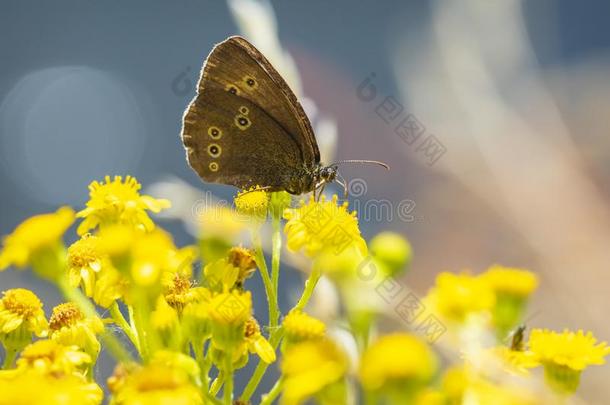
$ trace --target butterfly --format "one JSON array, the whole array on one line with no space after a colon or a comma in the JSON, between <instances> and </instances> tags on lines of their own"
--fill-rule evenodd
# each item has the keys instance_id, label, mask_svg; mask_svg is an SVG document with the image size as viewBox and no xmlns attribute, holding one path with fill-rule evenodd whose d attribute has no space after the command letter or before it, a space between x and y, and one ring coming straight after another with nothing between
<instances>
[{"instance_id":1,"label":"butterfly","mask_svg":"<svg viewBox=\"0 0 610 405\"><path fill-rule=\"evenodd\" d=\"M326 166L321 164L319 148L310 122L296 96L282 77L261 52L245 39L238 36L232 36L214 47L204 63L197 89L197 94L184 113L181 135L189 164L204 181L232 185L242 189L248 189L258 186L268 191L284 191L297 195L318 190L326 184L335 181L339 182L347 193L347 186L338 173L338 164L358 162L378 164L389 169L385 163L365 160L346 160Z\"/></svg>"}]
</instances>

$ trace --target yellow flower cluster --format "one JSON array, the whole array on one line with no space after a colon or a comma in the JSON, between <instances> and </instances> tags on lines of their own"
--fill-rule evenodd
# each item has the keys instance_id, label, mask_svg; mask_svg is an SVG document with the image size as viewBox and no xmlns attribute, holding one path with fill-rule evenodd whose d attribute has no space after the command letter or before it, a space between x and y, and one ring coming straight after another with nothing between
<instances>
[{"instance_id":1,"label":"yellow flower cluster","mask_svg":"<svg viewBox=\"0 0 610 405\"><path fill-rule=\"evenodd\" d=\"M169 200L155 199L149 196L138 194L141 186L134 177L128 176L124 179L120 176L116 176L112 179L107 175L102 183L95 181L89 185L90 197L85 208L76 214L78 218L84 218L78 228L78 232L81 236L92 229L110 224L122 224L131 225L137 228L149 231L154 229L154 224L146 212L147 210L156 213L170 206Z\"/></svg>"},{"instance_id":2,"label":"yellow flower cluster","mask_svg":"<svg viewBox=\"0 0 610 405\"><path fill-rule=\"evenodd\" d=\"M371 391L406 391L416 389L426 384L434 377L437 367L437 361L434 354L425 342L414 336L407 334L391 334L382 337L371 345L364 354L361 361L359 374L364 388Z\"/></svg>"},{"instance_id":3,"label":"yellow flower cluster","mask_svg":"<svg viewBox=\"0 0 610 405\"><path fill-rule=\"evenodd\" d=\"M530 350L535 356L538 362L544 366L545 376L550 385L559 392L570 394L576 391L579 385L581 372L590 365L600 365L605 363L605 358L610 352L610 348L605 342L597 343L596 339L591 332L585 333L581 330L574 332L566 330L561 333L545 330L536 329L531 332L529 343Z\"/></svg>"},{"instance_id":4,"label":"yellow flower cluster","mask_svg":"<svg viewBox=\"0 0 610 405\"><path fill-rule=\"evenodd\" d=\"M90 369L91 357L74 346L64 346L52 340L40 340L25 347L21 353L15 369L0 371L0 404L69 404L85 404L96 405L101 403L103 395L100 387L91 381L87 374Z\"/></svg>"},{"instance_id":5,"label":"yellow flower cluster","mask_svg":"<svg viewBox=\"0 0 610 405\"><path fill-rule=\"evenodd\" d=\"M141 404L152 405L178 404L191 405L201 405L205 404L202 392L198 387L199 367L193 359L183 354L160 351L155 356L150 363L144 366L122 364L117 367L112 377L107 381L113 396L112 405L137 405Z\"/></svg>"},{"instance_id":6,"label":"yellow flower cluster","mask_svg":"<svg viewBox=\"0 0 610 405\"><path fill-rule=\"evenodd\" d=\"M62 207L54 213L38 215L30 218L21 223L12 233L4 238L3 247L0 253L0 271L4 270L11 265L21 268L31 265L41 276L48 278L55 278L55 262L63 252L63 246L61 242L62 236L74 221L74 211L68 207Z\"/></svg>"},{"instance_id":7,"label":"yellow flower cluster","mask_svg":"<svg viewBox=\"0 0 610 405\"><path fill-rule=\"evenodd\" d=\"M88 354L93 360L97 359L101 346L97 336L103 331L104 327L102 321L96 317L87 319L78 306L72 302L67 302L54 307L49 321L50 337L53 340L63 345L70 346L74 345L78 347Z\"/></svg>"},{"instance_id":8,"label":"yellow flower cluster","mask_svg":"<svg viewBox=\"0 0 610 405\"><path fill-rule=\"evenodd\" d=\"M140 194L140 184L132 177L114 177L90 184L87 206L76 214L68 207L26 220L5 238L0 255L0 268L29 267L59 288L66 300L52 309L47 320L42 301L30 290L17 288L4 291L0 300L0 340L5 354L0 377L0 404L101 404L103 396L95 366L102 346L117 359L116 369L107 381L111 405L219 404L230 405L254 403L292 405L311 403L342 405L358 401L369 404L525 404L556 403L577 390L582 372L589 366L603 364L610 348L590 333L533 329L528 340L524 326L509 334L522 322L528 299L538 286L538 276L527 270L493 265L480 275L442 272L422 303L455 339L446 345L464 360L443 368L422 324L410 333L389 321L382 307L368 305L366 288L381 294L393 285L402 287L396 278L410 267L413 247L399 233L381 232L367 244L360 231L357 215L336 197L304 200L293 209L287 192L269 193L260 186L237 194L234 208L222 207L199 213L201 234L193 245L178 248L172 237L148 216L170 206L168 201ZM280 264L284 239L289 252L296 253L291 263L310 265L300 298L285 312L280 311ZM342 300L340 310L324 312L332 298L316 296L316 306L308 306L320 280ZM270 366L279 368L280 377L260 399L252 398ZM81 237L66 249L62 240L75 218L82 218L76 233ZM260 277L266 296L249 289L248 279ZM267 324L253 312L267 301ZM270 250L264 242L267 219L272 224ZM235 389L236 374L249 380L241 392ZM251 244L238 238L246 228L251 234ZM544 367L544 381L528 369ZM514 384L513 377L524 378L527 384ZM369 262L373 270L360 267Z\"/></svg>"},{"instance_id":9,"label":"yellow flower cluster","mask_svg":"<svg viewBox=\"0 0 610 405\"><path fill-rule=\"evenodd\" d=\"M252 218L258 221L264 221L267 217L269 201L269 195L259 187L254 187L252 189L240 192L235 199L235 205L238 212L250 218Z\"/></svg>"},{"instance_id":10,"label":"yellow flower cluster","mask_svg":"<svg viewBox=\"0 0 610 405\"><path fill-rule=\"evenodd\" d=\"M281 370L284 380L284 391L281 403L287 405L303 404L309 398L317 397L321 402L331 403L333 397L337 396L345 400L345 385L344 378L348 370L348 361L344 353L330 340L318 339L302 342L290 347L285 351L281 366Z\"/></svg>"},{"instance_id":11,"label":"yellow flower cluster","mask_svg":"<svg viewBox=\"0 0 610 405\"><path fill-rule=\"evenodd\" d=\"M322 196L320 201L316 201L312 198L306 203L302 201L298 208L288 209L284 212L284 217L287 221L285 228L289 249L296 252L303 249L306 254L311 257L318 255L323 252L332 252L336 254L353 247L363 258L367 255L367 244L361 236L355 211L349 213L347 203L339 204L336 194L329 202Z\"/></svg>"},{"instance_id":12,"label":"yellow flower cluster","mask_svg":"<svg viewBox=\"0 0 610 405\"><path fill-rule=\"evenodd\" d=\"M529 297L537 287L538 283L537 275L526 270L495 265L477 276L466 273L457 274L446 272L441 273L437 276L435 285L429 292L426 301L433 307L435 312L449 322L465 323L474 318L490 319L493 323L499 337L505 337L511 329L515 328L522 317Z\"/></svg>"}]
</instances>

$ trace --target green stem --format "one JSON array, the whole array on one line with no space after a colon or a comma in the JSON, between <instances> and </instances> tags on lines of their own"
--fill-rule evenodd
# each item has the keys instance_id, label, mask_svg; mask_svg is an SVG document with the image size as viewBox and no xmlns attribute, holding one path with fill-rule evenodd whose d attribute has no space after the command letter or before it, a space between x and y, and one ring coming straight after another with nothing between
<instances>
[{"instance_id":1,"label":"green stem","mask_svg":"<svg viewBox=\"0 0 610 405\"><path fill-rule=\"evenodd\" d=\"M18 350L5 348L5 358L2 367L3 370L6 370L12 367L14 361L18 352Z\"/></svg>"},{"instance_id":2,"label":"green stem","mask_svg":"<svg viewBox=\"0 0 610 405\"><path fill-rule=\"evenodd\" d=\"M147 324L148 314L145 310L143 305L137 305L133 310L133 316L134 314L133 322L139 341L139 345L141 358L145 361L149 359L150 355L150 341L149 343L150 334L146 332L148 332Z\"/></svg>"},{"instance_id":3,"label":"green stem","mask_svg":"<svg viewBox=\"0 0 610 405\"><path fill-rule=\"evenodd\" d=\"M223 384L224 380L224 373L221 371L217 377L213 382L211 386L209 391L211 395L216 396Z\"/></svg>"},{"instance_id":4,"label":"green stem","mask_svg":"<svg viewBox=\"0 0 610 405\"><path fill-rule=\"evenodd\" d=\"M321 276L321 272L318 268L311 271L311 272L308 278L305 283L305 288L302 295L294 308L296 310L303 310L309 301L318 282Z\"/></svg>"},{"instance_id":5,"label":"green stem","mask_svg":"<svg viewBox=\"0 0 610 405\"><path fill-rule=\"evenodd\" d=\"M375 405L379 402L376 401L378 400L377 396L373 393L369 391L366 391L364 394L364 405Z\"/></svg>"},{"instance_id":6,"label":"green stem","mask_svg":"<svg viewBox=\"0 0 610 405\"><path fill-rule=\"evenodd\" d=\"M257 366L248 383L241 395L240 398L244 402L249 400L254 393L263 377L269 365L260 359ZM283 335L283 327L279 326L271 335L269 339L271 346L275 349L277 349Z\"/></svg>"},{"instance_id":7,"label":"green stem","mask_svg":"<svg viewBox=\"0 0 610 405\"><path fill-rule=\"evenodd\" d=\"M270 326L273 321L277 326L277 321L279 318L279 310L277 300L277 295L275 294L273 284L270 278L268 269L263 252L259 231L252 231L252 239L255 251L255 259L260 271L264 285L268 303L269 318Z\"/></svg>"},{"instance_id":8,"label":"green stem","mask_svg":"<svg viewBox=\"0 0 610 405\"><path fill-rule=\"evenodd\" d=\"M132 327L126 320L121 312L117 300L110 306L109 311L111 316L114 321L123 331L128 337L139 353L140 351L140 347L139 343L138 338Z\"/></svg>"},{"instance_id":9,"label":"green stem","mask_svg":"<svg viewBox=\"0 0 610 405\"><path fill-rule=\"evenodd\" d=\"M58 287L66 299L77 304L86 317L91 318L100 318L94 306L88 298L78 289L70 286L67 278L63 277L57 281ZM101 336L109 350L115 358L122 362L129 362L133 361L132 357L113 333L105 327Z\"/></svg>"},{"instance_id":10,"label":"green stem","mask_svg":"<svg viewBox=\"0 0 610 405\"><path fill-rule=\"evenodd\" d=\"M282 390L283 383L283 379L281 378L280 378L268 393L262 396L262 400L260 404L261 405L271 405L276 398L278 397Z\"/></svg>"},{"instance_id":11,"label":"green stem","mask_svg":"<svg viewBox=\"0 0 610 405\"><path fill-rule=\"evenodd\" d=\"M200 367L200 377L202 381L202 385L207 393L209 385L209 371L211 367L211 362L206 359L205 348L205 340L196 344L191 341L191 346L195 355L195 358Z\"/></svg>"},{"instance_id":12,"label":"green stem","mask_svg":"<svg viewBox=\"0 0 610 405\"><path fill-rule=\"evenodd\" d=\"M279 278L280 268L280 261L282 241L280 229L281 221L280 217L274 215L272 219L273 234L272 235L272 270L271 279L274 295L277 303L278 297ZM275 318L270 318L270 327L276 327L279 321L279 307Z\"/></svg>"},{"instance_id":13,"label":"green stem","mask_svg":"<svg viewBox=\"0 0 610 405\"><path fill-rule=\"evenodd\" d=\"M127 308L128 310L129 322L131 329L134 333L137 339L138 338L139 339L138 335L137 334L137 330L136 328L134 318L135 320L134 310L132 306L128 304Z\"/></svg>"},{"instance_id":14,"label":"green stem","mask_svg":"<svg viewBox=\"0 0 610 405\"><path fill-rule=\"evenodd\" d=\"M225 367L226 368L225 373L225 382L223 390L224 405L232 405L233 389L233 385L234 381L233 376L233 366L232 362L233 356L229 350L226 354Z\"/></svg>"},{"instance_id":15,"label":"green stem","mask_svg":"<svg viewBox=\"0 0 610 405\"><path fill-rule=\"evenodd\" d=\"M240 398L244 401L249 400L258 386L269 365L260 360L250 380L244 390ZM305 307L311 297L319 279L322 273L318 270L312 270L307 281L305 283L305 288L300 298L294 308L294 309L301 310ZM283 327L281 326L271 334L269 341L273 348L276 349L283 335Z\"/></svg>"},{"instance_id":16,"label":"green stem","mask_svg":"<svg viewBox=\"0 0 610 405\"><path fill-rule=\"evenodd\" d=\"M213 405L222 405L222 404L216 397L212 396L209 392L205 391L204 390L204 395L208 402L204 402L205 404L209 403Z\"/></svg>"}]
</instances>

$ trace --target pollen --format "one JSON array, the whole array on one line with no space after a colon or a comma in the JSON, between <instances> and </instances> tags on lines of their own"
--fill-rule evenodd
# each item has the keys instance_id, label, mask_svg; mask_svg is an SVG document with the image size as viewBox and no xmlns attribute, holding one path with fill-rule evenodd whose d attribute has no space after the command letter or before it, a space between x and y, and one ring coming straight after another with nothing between
<instances>
[{"instance_id":1,"label":"pollen","mask_svg":"<svg viewBox=\"0 0 610 405\"><path fill-rule=\"evenodd\" d=\"M236 196L234 201L238 212L245 215L263 220L266 219L269 200L268 193L258 186L257 186L240 193Z\"/></svg>"},{"instance_id":2,"label":"pollen","mask_svg":"<svg viewBox=\"0 0 610 405\"><path fill-rule=\"evenodd\" d=\"M99 261L100 255L97 247L98 241L97 237L85 234L82 239L77 241L68 248L68 261L69 267L79 269L87 267L94 263Z\"/></svg>"},{"instance_id":3,"label":"pollen","mask_svg":"<svg viewBox=\"0 0 610 405\"><path fill-rule=\"evenodd\" d=\"M42 303L35 294L26 289L18 288L6 291L2 299L2 302L4 309L25 318L35 315L43 307Z\"/></svg>"},{"instance_id":4,"label":"pollen","mask_svg":"<svg viewBox=\"0 0 610 405\"><path fill-rule=\"evenodd\" d=\"M259 333L260 333L260 327L258 323L255 318L251 318L246 322L245 327L244 337L249 338Z\"/></svg>"},{"instance_id":5,"label":"pollen","mask_svg":"<svg viewBox=\"0 0 610 405\"><path fill-rule=\"evenodd\" d=\"M73 303L69 302L58 305L54 308L51 317L49 321L49 326L52 331L58 330L64 327L68 327L73 325L84 318L83 314L78 307Z\"/></svg>"}]
</instances>

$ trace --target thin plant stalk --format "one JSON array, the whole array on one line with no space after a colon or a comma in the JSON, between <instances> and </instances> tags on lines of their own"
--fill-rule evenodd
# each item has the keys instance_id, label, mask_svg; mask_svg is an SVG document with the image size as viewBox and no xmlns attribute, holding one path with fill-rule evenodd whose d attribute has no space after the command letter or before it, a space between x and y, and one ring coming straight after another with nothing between
<instances>
[{"instance_id":1,"label":"thin plant stalk","mask_svg":"<svg viewBox=\"0 0 610 405\"><path fill-rule=\"evenodd\" d=\"M277 298L271 278L270 278L268 269L264 255L260 235L258 231L252 231L252 238L255 254L255 259L260 271L263 281L267 297L270 326L273 319L275 319L276 325L279 318L279 310Z\"/></svg>"},{"instance_id":2,"label":"thin plant stalk","mask_svg":"<svg viewBox=\"0 0 610 405\"><path fill-rule=\"evenodd\" d=\"M283 380L281 377L274 385L272 388L267 394L263 395L260 405L271 405L275 399L279 396L283 387Z\"/></svg>"},{"instance_id":3,"label":"thin plant stalk","mask_svg":"<svg viewBox=\"0 0 610 405\"><path fill-rule=\"evenodd\" d=\"M272 237L272 269L271 280L273 288L274 296L279 305L278 293L279 285L280 263L282 240L280 228L281 222L281 218L276 215L272 215L272 226L273 230ZM272 328L278 325L280 312L278 308L278 310L275 317L270 317L269 324L271 328Z\"/></svg>"},{"instance_id":4,"label":"thin plant stalk","mask_svg":"<svg viewBox=\"0 0 610 405\"><path fill-rule=\"evenodd\" d=\"M66 278L62 277L57 282L58 287L66 299L75 303L85 315L86 317L95 318L95 317L100 318L94 306L91 302L79 289L71 287ZM129 362L133 361L132 357L128 351L123 346L116 336L107 328L104 328L104 331L101 336L103 341L106 343L109 350L115 358L122 362Z\"/></svg>"},{"instance_id":5,"label":"thin plant stalk","mask_svg":"<svg viewBox=\"0 0 610 405\"><path fill-rule=\"evenodd\" d=\"M137 334L134 331L132 327L127 321L120 310L118 303L116 301L110 306L109 311L111 316L114 321L123 331L138 351L140 354L140 346Z\"/></svg>"}]
</instances>

